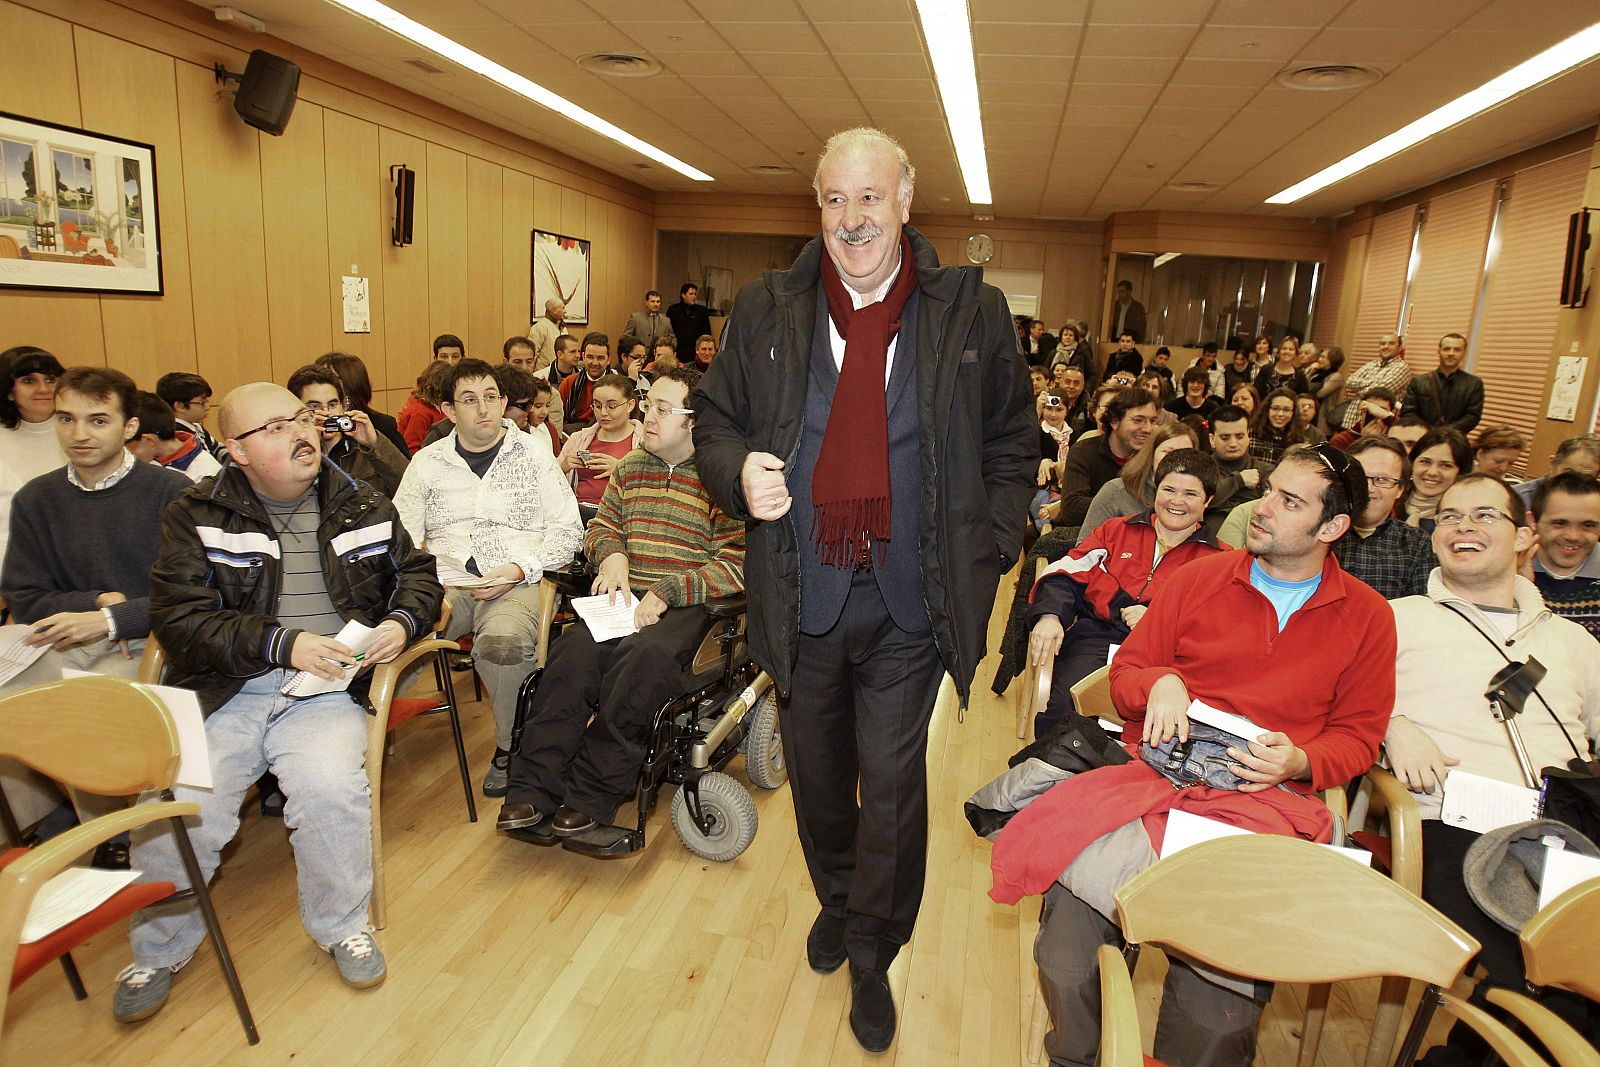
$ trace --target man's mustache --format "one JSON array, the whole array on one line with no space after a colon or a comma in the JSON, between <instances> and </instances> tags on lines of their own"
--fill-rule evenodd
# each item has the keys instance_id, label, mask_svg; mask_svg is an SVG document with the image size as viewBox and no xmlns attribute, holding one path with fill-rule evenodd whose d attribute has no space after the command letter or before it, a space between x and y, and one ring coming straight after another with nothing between
<instances>
[{"instance_id":1,"label":"man's mustache","mask_svg":"<svg viewBox=\"0 0 1600 1067\"><path fill-rule=\"evenodd\" d=\"M842 226L835 229L835 238L849 245L862 245L882 235L882 229L871 222L865 222L854 229L847 229Z\"/></svg>"}]
</instances>

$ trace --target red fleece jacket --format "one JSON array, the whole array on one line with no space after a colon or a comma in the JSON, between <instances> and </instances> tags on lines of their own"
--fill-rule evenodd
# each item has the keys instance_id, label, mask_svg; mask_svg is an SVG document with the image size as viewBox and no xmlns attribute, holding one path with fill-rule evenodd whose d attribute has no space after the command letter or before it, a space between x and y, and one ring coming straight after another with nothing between
<instances>
[{"instance_id":1,"label":"red fleece jacket","mask_svg":"<svg viewBox=\"0 0 1600 1067\"><path fill-rule=\"evenodd\" d=\"M1247 717L1267 731L1282 731L1306 754L1311 770L1311 782L1289 781L1288 786L1303 793L1345 783L1374 764L1394 704L1396 639L1393 610L1371 587L1347 575L1330 553L1324 563L1321 583L1309 601L1292 615L1280 634L1272 603L1250 584L1251 553L1239 551L1196 560L1177 571L1117 654L1110 675L1113 701L1127 724L1123 740L1138 741L1150 689L1163 675L1176 674L1192 697L1218 708Z\"/></svg>"}]
</instances>

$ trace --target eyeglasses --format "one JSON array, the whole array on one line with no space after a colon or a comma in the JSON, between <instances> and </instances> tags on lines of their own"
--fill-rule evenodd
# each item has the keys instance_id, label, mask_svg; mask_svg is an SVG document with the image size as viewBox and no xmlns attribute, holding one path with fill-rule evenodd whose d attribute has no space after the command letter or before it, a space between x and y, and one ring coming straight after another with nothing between
<instances>
[{"instance_id":1,"label":"eyeglasses","mask_svg":"<svg viewBox=\"0 0 1600 1067\"><path fill-rule=\"evenodd\" d=\"M1366 480L1369 484L1378 488L1387 489L1392 489L1398 487L1403 484L1403 479L1387 476L1380 476L1368 475Z\"/></svg>"},{"instance_id":2,"label":"eyeglasses","mask_svg":"<svg viewBox=\"0 0 1600 1067\"><path fill-rule=\"evenodd\" d=\"M608 413L621 409L630 408L634 402L630 401L612 401L610 402L595 402L591 405L595 410Z\"/></svg>"},{"instance_id":3,"label":"eyeglasses","mask_svg":"<svg viewBox=\"0 0 1600 1067\"><path fill-rule=\"evenodd\" d=\"M647 409L654 412L657 416L663 418L673 415L694 415L694 408L676 407L663 401L646 405Z\"/></svg>"},{"instance_id":4,"label":"eyeglasses","mask_svg":"<svg viewBox=\"0 0 1600 1067\"><path fill-rule=\"evenodd\" d=\"M480 397L466 396L454 401L454 406L470 408L490 408L502 401L503 397L498 392L489 392Z\"/></svg>"},{"instance_id":5,"label":"eyeglasses","mask_svg":"<svg viewBox=\"0 0 1600 1067\"><path fill-rule=\"evenodd\" d=\"M320 413L324 412L335 413L342 412L345 407L344 403L338 400L334 400L325 403L321 403L313 401L305 403L305 408L314 413Z\"/></svg>"},{"instance_id":6,"label":"eyeglasses","mask_svg":"<svg viewBox=\"0 0 1600 1067\"><path fill-rule=\"evenodd\" d=\"M271 439L279 438L288 432L291 425L310 430L317 424L316 413L307 406L293 415L272 419L255 428L236 435L233 439L240 442L253 435L264 433Z\"/></svg>"},{"instance_id":7,"label":"eyeglasses","mask_svg":"<svg viewBox=\"0 0 1600 1067\"><path fill-rule=\"evenodd\" d=\"M1516 524L1512 516L1497 508L1486 506L1472 509L1468 513L1452 510L1438 512L1435 517L1436 526L1456 526L1469 517L1474 525L1483 526L1489 525L1500 519Z\"/></svg>"}]
</instances>

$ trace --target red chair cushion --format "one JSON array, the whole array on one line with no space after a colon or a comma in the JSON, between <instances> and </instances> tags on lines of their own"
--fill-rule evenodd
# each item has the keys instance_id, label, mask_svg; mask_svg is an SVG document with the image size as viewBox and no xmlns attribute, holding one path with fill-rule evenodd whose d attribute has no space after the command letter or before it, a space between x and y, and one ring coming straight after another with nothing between
<instances>
[{"instance_id":1,"label":"red chair cushion","mask_svg":"<svg viewBox=\"0 0 1600 1067\"><path fill-rule=\"evenodd\" d=\"M408 698L396 697L391 699L387 730L392 731L402 724L420 715L431 711L441 706L438 698Z\"/></svg>"},{"instance_id":2,"label":"red chair cushion","mask_svg":"<svg viewBox=\"0 0 1600 1067\"><path fill-rule=\"evenodd\" d=\"M1373 866L1384 873L1392 872L1392 855L1391 842L1388 837L1367 831L1355 831L1350 834L1351 839L1373 854Z\"/></svg>"},{"instance_id":3,"label":"red chair cushion","mask_svg":"<svg viewBox=\"0 0 1600 1067\"><path fill-rule=\"evenodd\" d=\"M172 882L152 883L137 883L126 887L94 910L36 942L19 944L10 986L13 991L37 971L85 942L95 934L120 922L145 907L163 900L176 890ZM12 849L0 856L0 868L27 853L27 849Z\"/></svg>"},{"instance_id":4,"label":"red chair cushion","mask_svg":"<svg viewBox=\"0 0 1600 1067\"><path fill-rule=\"evenodd\" d=\"M456 641L459 646L461 652L470 654L473 649L473 645L474 635L469 632L457 638Z\"/></svg>"}]
</instances>

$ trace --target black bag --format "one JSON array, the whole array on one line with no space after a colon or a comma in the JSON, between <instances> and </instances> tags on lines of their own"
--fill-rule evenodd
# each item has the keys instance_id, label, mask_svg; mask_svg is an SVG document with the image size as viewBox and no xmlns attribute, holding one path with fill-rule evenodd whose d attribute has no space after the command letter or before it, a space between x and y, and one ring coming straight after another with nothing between
<instances>
[{"instance_id":1,"label":"black bag","mask_svg":"<svg viewBox=\"0 0 1600 1067\"><path fill-rule=\"evenodd\" d=\"M1574 758L1564 767L1547 767L1543 769L1542 817L1567 824L1591 840L1600 843L1600 761L1584 761Z\"/></svg>"},{"instance_id":2,"label":"black bag","mask_svg":"<svg viewBox=\"0 0 1600 1067\"><path fill-rule=\"evenodd\" d=\"M1093 718L1072 714L1060 725L1053 728L1042 737L1013 755L1007 765L1013 768L1029 759L1038 759L1068 772L1079 773L1105 766L1127 764L1132 759L1118 741L1104 730Z\"/></svg>"}]
</instances>

